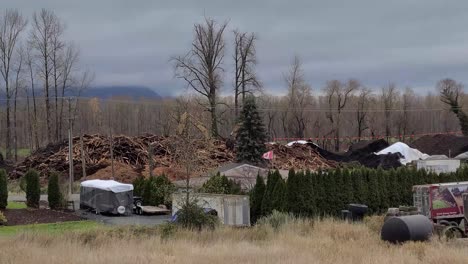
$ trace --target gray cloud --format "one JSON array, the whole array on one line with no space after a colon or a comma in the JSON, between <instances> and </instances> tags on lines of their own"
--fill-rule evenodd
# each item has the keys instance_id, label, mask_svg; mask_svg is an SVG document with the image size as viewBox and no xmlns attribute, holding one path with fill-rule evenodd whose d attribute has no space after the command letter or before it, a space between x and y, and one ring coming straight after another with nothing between
<instances>
[{"instance_id":1,"label":"gray cloud","mask_svg":"<svg viewBox=\"0 0 468 264\"><path fill-rule=\"evenodd\" d=\"M259 37L257 45L259 63L258 71L266 90L277 93L285 92L282 73L286 71L293 56L298 54L303 60L306 78L316 90L321 89L328 79L357 78L370 87L379 87L391 81L402 87L407 86L417 87L420 91L432 90L437 80L446 77L451 77L468 84L468 37L466 33L468 2L431 0L400 0L388 1L362 0L308 1L304 0L290 1L273 0L235 1L202 0L198 1L100 0L63 1L59 0L40 1L36 0L0 0L2 7L17 8L28 16L43 7L54 10L67 24L67 39L74 41L81 49L81 62L96 72L95 85L128 84L144 85L158 89L161 93L172 94L180 92L184 85L181 81L173 78L172 65L168 62L171 56L185 53L190 46L193 24L202 21L204 14L222 21L229 20L229 30L236 29L255 32ZM226 71L225 92L229 91L232 83L231 49L228 45L225 64ZM229 31L226 40L232 39Z\"/></svg>"}]
</instances>

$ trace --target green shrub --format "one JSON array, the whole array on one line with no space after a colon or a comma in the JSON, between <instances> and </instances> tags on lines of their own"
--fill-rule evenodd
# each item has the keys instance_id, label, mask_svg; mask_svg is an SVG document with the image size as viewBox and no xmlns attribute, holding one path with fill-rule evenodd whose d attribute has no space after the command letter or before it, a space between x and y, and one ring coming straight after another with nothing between
<instances>
[{"instance_id":1,"label":"green shrub","mask_svg":"<svg viewBox=\"0 0 468 264\"><path fill-rule=\"evenodd\" d=\"M142 187L138 187L143 189L142 193L143 203L147 205L157 206L163 204L167 206L167 207L171 207L171 195L174 191L175 187L171 181L164 175L155 177L151 177L145 180L144 179L144 184L140 183Z\"/></svg>"},{"instance_id":2,"label":"green shrub","mask_svg":"<svg viewBox=\"0 0 468 264\"><path fill-rule=\"evenodd\" d=\"M8 203L8 197L7 178L7 174L5 170L4 169L0 169L0 209L4 209L7 207Z\"/></svg>"},{"instance_id":3,"label":"green shrub","mask_svg":"<svg viewBox=\"0 0 468 264\"><path fill-rule=\"evenodd\" d=\"M143 196L146 181L145 178L142 176L138 176L133 182L134 189L133 192L135 196Z\"/></svg>"},{"instance_id":4,"label":"green shrub","mask_svg":"<svg viewBox=\"0 0 468 264\"><path fill-rule=\"evenodd\" d=\"M25 176L26 180L26 198L27 202L26 202L28 207L37 208L39 207L40 195L41 189L40 191L39 175L37 171L30 169L26 174Z\"/></svg>"},{"instance_id":5,"label":"green shrub","mask_svg":"<svg viewBox=\"0 0 468 264\"><path fill-rule=\"evenodd\" d=\"M278 230L284 225L290 222L292 222L296 219L292 214L283 212L280 212L274 209L271 215L260 218L257 222L257 225L261 225L259 226L266 225L272 227L273 229L277 231Z\"/></svg>"},{"instance_id":6,"label":"green shrub","mask_svg":"<svg viewBox=\"0 0 468 264\"><path fill-rule=\"evenodd\" d=\"M62 194L60 190L59 180L59 176L57 173L53 172L49 177L48 188L48 199L49 207L52 209L59 209L63 207L63 199Z\"/></svg>"},{"instance_id":7,"label":"green shrub","mask_svg":"<svg viewBox=\"0 0 468 264\"><path fill-rule=\"evenodd\" d=\"M2 225L6 225L7 223L7 219L4 214L0 211L0 226Z\"/></svg>"},{"instance_id":8,"label":"green shrub","mask_svg":"<svg viewBox=\"0 0 468 264\"><path fill-rule=\"evenodd\" d=\"M200 192L206 193L223 194L240 194L242 193L240 184L233 180L229 180L226 176L222 175L218 172L217 174L211 177L210 178L207 182L205 182L200 190Z\"/></svg>"},{"instance_id":9,"label":"green shrub","mask_svg":"<svg viewBox=\"0 0 468 264\"><path fill-rule=\"evenodd\" d=\"M212 230L216 228L219 223L218 217L217 216L205 213L203 208L197 205L196 201L192 201L183 205L181 209L177 213L177 219L175 223L183 228L191 230L196 230L200 231L205 229Z\"/></svg>"}]
</instances>

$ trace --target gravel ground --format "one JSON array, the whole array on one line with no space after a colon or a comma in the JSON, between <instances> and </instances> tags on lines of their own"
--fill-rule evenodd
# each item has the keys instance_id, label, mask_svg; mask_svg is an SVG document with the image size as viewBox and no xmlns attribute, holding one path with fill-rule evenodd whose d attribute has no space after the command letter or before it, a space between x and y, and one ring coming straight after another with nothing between
<instances>
[{"instance_id":1,"label":"gravel ground","mask_svg":"<svg viewBox=\"0 0 468 264\"><path fill-rule=\"evenodd\" d=\"M164 223L170 220L171 216L169 215L135 215L135 214L128 216L98 215L92 212L87 211L83 210L79 210L79 194L72 194L72 200L74 201L75 207L77 210L74 214L78 217L99 222L110 225L147 225L145 226L158 225ZM26 201L26 197L23 195L9 195L8 200L11 201L17 201L19 202ZM41 195L40 201L47 201L47 195Z\"/></svg>"}]
</instances>

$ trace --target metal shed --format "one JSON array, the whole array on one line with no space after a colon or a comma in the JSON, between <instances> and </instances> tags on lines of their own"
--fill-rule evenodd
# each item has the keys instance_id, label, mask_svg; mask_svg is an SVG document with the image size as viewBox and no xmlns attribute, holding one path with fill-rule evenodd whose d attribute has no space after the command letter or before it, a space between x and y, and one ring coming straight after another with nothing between
<instances>
[{"instance_id":1,"label":"metal shed","mask_svg":"<svg viewBox=\"0 0 468 264\"><path fill-rule=\"evenodd\" d=\"M222 224L234 226L250 226L250 209L249 196L245 195L235 195L215 194L195 193L191 193L191 199L196 200L198 205L203 208L208 208L216 210L219 219ZM186 193L174 193L172 198L172 216L174 216L181 207L184 202L186 197Z\"/></svg>"},{"instance_id":2,"label":"metal shed","mask_svg":"<svg viewBox=\"0 0 468 264\"><path fill-rule=\"evenodd\" d=\"M428 171L434 172L438 174L441 173L455 172L460 166L460 160L458 159L450 159L443 155L439 155L441 156L432 156L426 159L417 161L417 169L424 169Z\"/></svg>"}]
</instances>

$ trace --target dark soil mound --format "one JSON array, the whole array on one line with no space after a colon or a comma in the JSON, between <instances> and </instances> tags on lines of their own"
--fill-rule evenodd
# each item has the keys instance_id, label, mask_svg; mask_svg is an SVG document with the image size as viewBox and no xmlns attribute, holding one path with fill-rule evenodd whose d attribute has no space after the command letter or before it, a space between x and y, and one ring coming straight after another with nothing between
<instances>
[{"instance_id":1,"label":"dark soil mound","mask_svg":"<svg viewBox=\"0 0 468 264\"><path fill-rule=\"evenodd\" d=\"M382 167L384 169L396 168L402 165L399 160L402 156L398 154L377 155L373 153L380 151L390 145L383 139L378 140L366 141L362 141L351 146L348 152L342 153L336 153L328 151L317 146L313 144L308 144L313 148L322 156L327 159L339 162L358 162L362 165L367 167L374 168Z\"/></svg>"},{"instance_id":2,"label":"dark soil mound","mask_svg":"<svg viewBox=\"0 0 468 264\"><path fill-rule=\"evenodd\" d=\"M34 224L45 223L51 223L71 221L77 221L82 220L82 218L72 213L65 212L46 209L26 209L8 209L3 212L8 221L7 226L18 225Z\"/></svg>"},{"instance_id":3,"label":"dark soil mound","mask_svg":"<svg viewBox=\"0 0 468 264\"><path fill-rule=\"evenodd\" d=\"M438 134L436 135L431 135L423 136L411 143L409 147L415 148L424 153L431 155L445 155L450 157L454 157L460 154L468 151L468 137L464 136L449 135L443 134Z\"/></svg>"}]
</instances>

